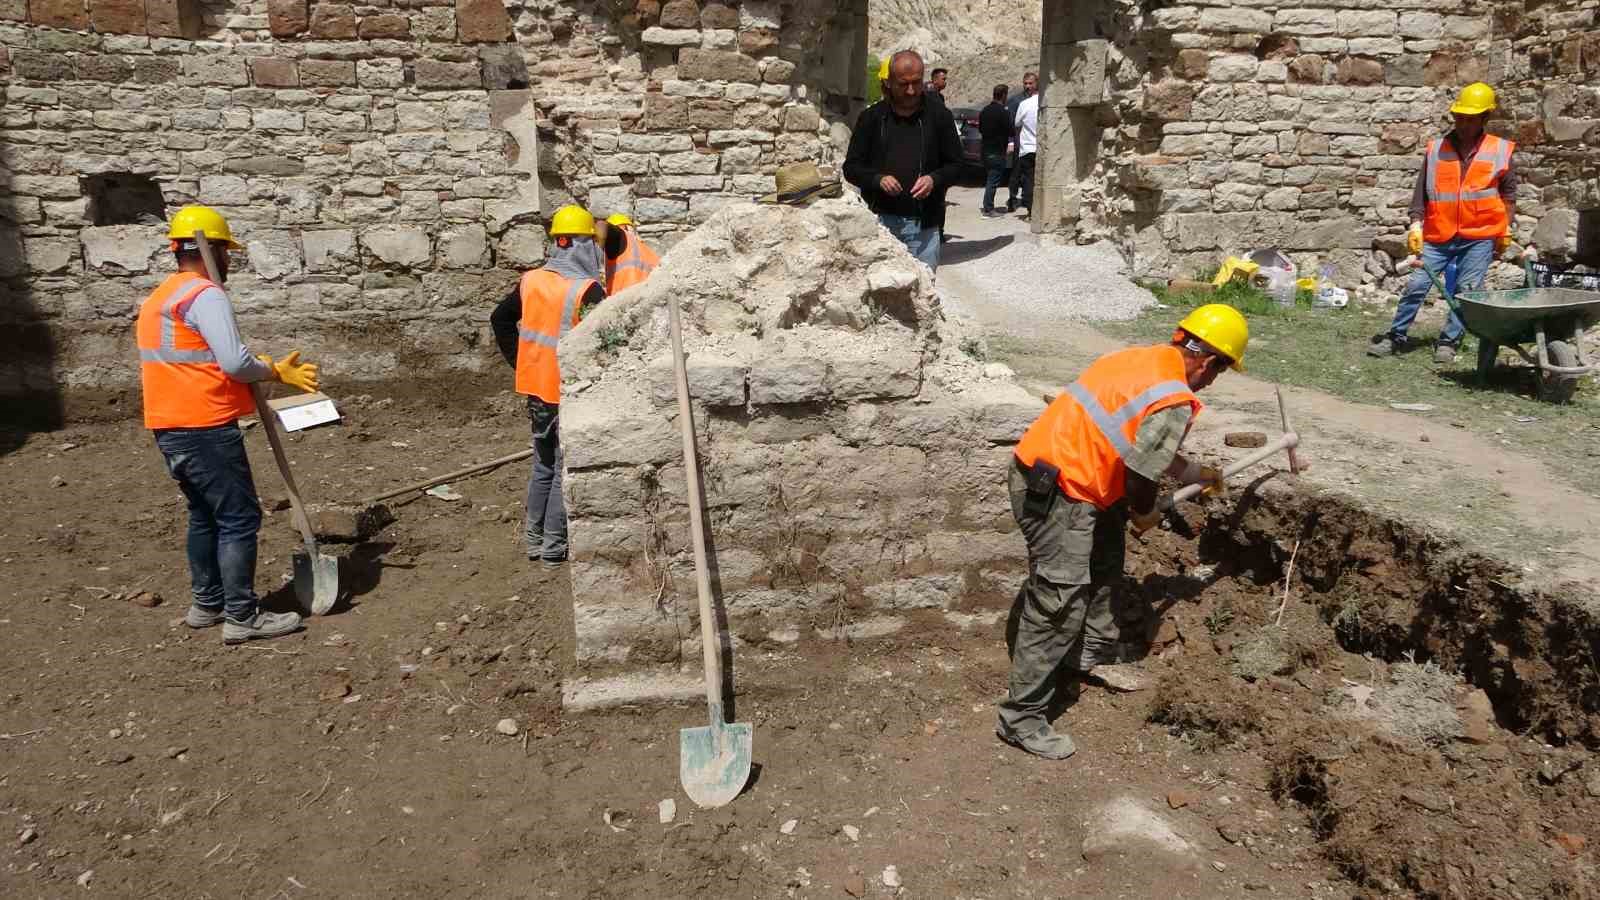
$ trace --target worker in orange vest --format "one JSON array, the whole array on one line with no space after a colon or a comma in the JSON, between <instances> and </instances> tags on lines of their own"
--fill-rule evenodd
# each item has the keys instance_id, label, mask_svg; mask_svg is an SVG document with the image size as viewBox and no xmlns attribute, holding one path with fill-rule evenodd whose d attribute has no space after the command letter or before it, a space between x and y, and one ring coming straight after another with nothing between
<instances>
[{"instance_id":1,"label":"worker in orange vest","mask_svg":"<svg viewBox=\"0 0 1600 900\"><path fill-rule=\"evenodd\" d=\"M1046 408L1018 443L1008 480L1012 511L1029 549L1029 576L1019 591L1007 628L1012 664L1007 698L999 705L997 735L1004 741L1043 758L1064 759L1076 751L1071 737L1052 728L1047 717L1063 669L1115 690L1138 690L1143 684L1129 664L1134 655L1120 639L1113 610L1123 575L1126 524L1131 520L1137 535L1158 523L1157 487L1164 475L1186 482L1222 485L1220 471L1184 459L1176 452L1202 405L1195 395L1227 368L1240 368L1248 338L1248 324L1234 307L1213 303L1196 309L1181 321L1170 344L1121 350L1098 358Z\"/></svg>"},{"instance_id":2,"label":"worker in orange vest","mask_svg":"<svg viewBox=\"0 0 1600 900\"><path fill-rule=\"evenodd\" d=\"M1432 284L1429 272L1442 276L1446 267L1454 261L1460 290L1482 290L1491 261L1506 250L1515 220L1518 179L1513 166L1514 142L1484 131L1489 114L1497 107L1493 87L1480 82L1465 86L1450 109L1456 126L1448 135L1428 141L1414 191L1407 241L1410 254L1421 256L1422 268L1414 272L1401 296L1390 330L1373 338L1367 353L1382 358L1407 349L1407 332ZM1435 343L1435 363L1454 362L1465 326L1453 310Z\"/></svg>"},{"instance_id":3,"label":"worker in orange vest","mask_svg":"<svg viewBox=\"0 0 1600 900\"><path fill-rule=\"evenodd\" d=\"M187 549L193 599L184 619L189 627L199 629L221 624L224 644L281 636L303 627L298 612L261 612L253 586L261 511L237 418L256 412L249 383L274 380L312 393L318 389L317 365L299 362L299 350L276 362L270 356L252 356L240 338L229 298L208 276L194 234L202 231L214 248L241 249L223 217L205 206L186 206L172 216L168 237L179 270L164 280L140 307L136 328L143 393L144 420L189 505ZM226 282L229 268L228 254L219 252L215 260L221 281Z\"/></svg>"},{"instance_id":4,"label":"worker in orange vest","mask_svg":"<svg viewBox=\"0 0 1600 900\"><path fill-rule=\"evenodd\" d=\"M491 315L491 326L502 355L515 370L515 391L526 396L535 452L527 493L524 532L528 560L540 559L547 568L561 565L567 558L567 520L561 493L562 461L559 433L560 374L556 352L561 338L578 322L584 308L600 302L606 295L600 281L604 270L604 258L594 217L584 208L569 204L555 211L549 231L552 241L544 267L524 273L517 287L502 300Z\"/></svg>"},{"instance_id":5,"label":"worker in orange vest","mask_svg":"<svg viewBox=\"0 0 1600 900\"><path fill-rule=\"evenodd\" d=\"M627 288L644 281L660 262L659 256L641 239L631 218L624 213L614 213L605 219L608 226L603 237L606 260L606 291L608 296L614 296Z\"/></svg>"}]
</instances>

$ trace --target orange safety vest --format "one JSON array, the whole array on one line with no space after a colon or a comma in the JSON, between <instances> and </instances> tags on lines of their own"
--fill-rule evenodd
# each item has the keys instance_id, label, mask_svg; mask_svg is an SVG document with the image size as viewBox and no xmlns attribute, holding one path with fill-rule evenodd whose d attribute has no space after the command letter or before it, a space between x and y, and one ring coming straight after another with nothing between
<instances>
[{"instance_id":1,"label":"orange safety vest","mask_svg":"<svg viewBox=\"0 0 1600 900\"><path fill-rule=\"evenodd\" d=\"M1515 145L1512 141L1486 133L1471 163L1463 174L1460 157L1453 144L1443 139L1429 141L1425 158L1425 202L1424 240L1429 243L1444 243L1457 236L1474 240L1497 238L1509 232L1508 210L1499 192L1499 181L1509 168Z\"/></svg>"},{"instance_id":2,"label":"orange safety vest","mask_svg":"<svg viewBox=\"0 0 1600 900\"><path fill-rule=\"evenodd\" d=\"M136 326L136 340L140 356L145 426L150 429L197 428L220 426L256 410L249 386L226 376L203 337L183 321L188 307L201 292L216 285L196 273L178 272L168 277L141 305Z\"/></svg>"},{"instance_id":3,"label":"orange safety vest","mask_svg":"<svg viewBox=\"0 0 1600 900\"><path fill-rule=\"evenodd\" d=\"M645 244L632 228L622 227L625 238L625 250L614 260L608 259L606 265L607 295L614 295L629 287L644 281L659 263L659 256Z\"/></svg>"},{"instance_id":4,"label":"orange safety vest","mask_svg":"<svg viewBox=\"0 0 1600 900\"><path fill-rule=\"evenodd\" d=\"M1177 347L1161 345L1123 350L1102 356L1088 367L1073 384L1069 385L1027 430L1014 451L1019 463L1030 467L1041 458L1059 469L1058 486L1068 497L1106 510L1124 496L1126 488L1125 455L1132 451L1140 425L1148 415L1163 409L1187 403L1197 415L1203 407L1187 384L1182 357Z\"/></svg>"},{"instance_id":5,"label":"orange safety vest","mask_svg":"<svg viewBox=\"0 0 1600 900\"><path fill-rule=\"evenodd\" d=\"M518 393L539 397L548 403L560 404L560 376L557 354L560 339L578 322L580 300L595 281L588 279L569 279L547 269L527 271L520 280L522 315L518 325L519 337L515 386Z\"/></svg>"}]
</instances>

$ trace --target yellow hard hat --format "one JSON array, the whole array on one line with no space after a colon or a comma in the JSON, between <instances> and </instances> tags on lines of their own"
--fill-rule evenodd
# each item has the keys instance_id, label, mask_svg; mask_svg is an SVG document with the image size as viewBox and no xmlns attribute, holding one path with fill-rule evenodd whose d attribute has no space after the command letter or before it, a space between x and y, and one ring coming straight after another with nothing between
<instances>
[{"instance_id":1,"label":"yellow hard hat","mask_svg":"<svg viewBox=\"0 0 1600 900\"><path fill-rule=\"evenodd\" d=\"M169 240L192 240L196 231L202 232L208 240L222 243L229 249L241 249L241 245L233 238L229 225L223 217L213 209L199 205L188 205L175 212L170 222L168 236Z\"/></svg>"},{"instance_id":2,"label":"yellow hard hat","mask_svg":"<svg viewBox=\"0 0 1600 900\"><path fill-rule=\"evenodd\" d=\"M881 63L878 72L878 79L881 81L887 81L890 74L890 57L885 57Z\"/></svg>"},{"instance_id":3,"label":"yellow hard hat","mask_svg":"<svg viewBox=\"0 0 1600 900\"><path fill-rule=\"evenodd\" d=\"M1248 339L1248 325L1243 315L1235 308L1225 304L1215 303L1201 306L1192 311L1179 324L1179 328L1202 341L1231 361L1233 370L1243 371L1243 359Z\"/></svg>"},{"instance_id":4,"label":"yellow hard hat","mask_svg":"<svg viewBox=\"0 0 1600 900\"><path fill-rule=\"evenodd\" d=\"M618 212L610 215L606 218L607 223L614 226L632 226L636 223L625 213Z\"/></svg>"},{"instance_id":5,"label":"yellow hard hat","mask_svg":"<svg viewBox=\"0 0 1600 900\"><path fill-rule=\"evenodd\" d=\"M557 209L552 219L549 231L550 236L572 235L593 237L595 233L595 221L593 215L581 206L570 204Z\"/></svg>"},{"instance_id":6,"label":"yellow hard hat","mask_svg":"<svg viewBox=\"0 0 1600 900\"><path fill-rule=\"evenodd\" d=\"M1462 89L1457 99L1450 109L1452 114L1477 115L1496 109L1496 99L1494 89L1484 82L1476 82L1468 85Z\"/></svg>"}]
</instances>

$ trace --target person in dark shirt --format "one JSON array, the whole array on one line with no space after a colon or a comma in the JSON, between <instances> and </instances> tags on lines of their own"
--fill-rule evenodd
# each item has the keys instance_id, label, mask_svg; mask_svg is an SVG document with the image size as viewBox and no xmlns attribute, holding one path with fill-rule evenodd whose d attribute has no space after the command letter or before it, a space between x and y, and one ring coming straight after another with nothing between
<instances>
[{"instance_id":1,"label":"person in dark shirt","mask_svg":"<svg viewBox=\"0 0 1600 900\"><path fill-rule=\"evenodd\" d=\"M942 67L933 69L929 77L929 81L927 87L929 92L937 95L942 102L947 84L947 76L948 70Z\"/></svg>"},{"instance_id":2,"label":"person in dark shirt","mask_svg":"<svg viewBox=\"0 0 1600 900\"><path fill-rule=\"evenodd\" d=\"M885 98L863 111L857 121L843 167L845 178L860 190L864 199L881 222L919 259L936 271L940 250L940 232L945 221L944 200L948 188L959 180L965 164L953 117L944 104L932 102L924 96L923 61L917 53L905 50L892 56Z\"/></svg>"},{"instance_id":3,"label":"person in dark shirt","mask_svg":"<svg viewBox=\"0 0 1600 900\"><path fill-rule=\"evenodd\" d=\"M982 110L979 117L979 129L981 140L981 151L986 173L985 190L983 195L981 209L984 216L991 217L1001 214L994 208L994 195L1005 176L1007 147L1012 133L1012 117L1007 111L1006 100L1009 89L1006 84L998 84L993 89L991 103Z\"/></svg>"}]
</instances>

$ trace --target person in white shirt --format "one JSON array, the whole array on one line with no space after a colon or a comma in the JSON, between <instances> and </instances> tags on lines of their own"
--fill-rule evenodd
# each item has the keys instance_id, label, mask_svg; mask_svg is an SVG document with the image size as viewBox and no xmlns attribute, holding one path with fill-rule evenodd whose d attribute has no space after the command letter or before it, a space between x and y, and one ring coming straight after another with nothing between
<instances>
[{"instance_id":1,"label":"person in white shirt","mask_svg":"<svg viewBox=\"0 0 1600 900\"><path fill-rule=\"evenodd\" d=\"M1039 108L1039 94L1033 94L1024 99L1018 106L1014 121L1017 133L1019 178L1019 191L1018 204L1026 211L1025 218L1030 215L1036 157Z\"/></svg>"}]
</instances>

